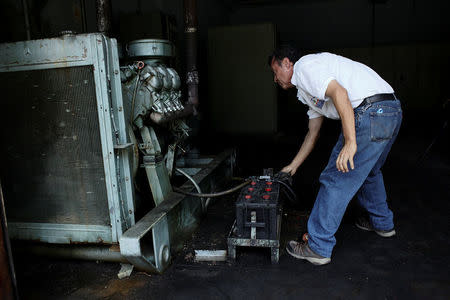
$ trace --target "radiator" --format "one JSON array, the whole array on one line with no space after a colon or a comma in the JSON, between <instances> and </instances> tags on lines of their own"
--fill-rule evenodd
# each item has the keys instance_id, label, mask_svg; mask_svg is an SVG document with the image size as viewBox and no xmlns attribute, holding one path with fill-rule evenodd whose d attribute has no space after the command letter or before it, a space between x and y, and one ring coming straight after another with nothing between
<instances>
[{"instance_id":1,"label":"radiator","mask_svg":"<svg viewBox=\"0 0 450 300\"><path fill-rule=\"evenodd\" d=\"M2 144L0 151L0 176L3 184L9 228L11 238L56 243L116 243L124 231L135 224L132 179L128 154L130 144L127 138L120 83L120 76L116 41L99 34L67 35L59 38L18 42L0 45L0 87L2 92L0 114L0 137Z\"/></svg>"}]
</instances>

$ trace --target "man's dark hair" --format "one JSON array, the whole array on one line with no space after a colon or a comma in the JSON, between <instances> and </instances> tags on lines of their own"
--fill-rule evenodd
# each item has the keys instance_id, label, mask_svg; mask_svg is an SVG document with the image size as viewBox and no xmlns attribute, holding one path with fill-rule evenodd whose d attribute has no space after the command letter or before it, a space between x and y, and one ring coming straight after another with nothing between
<instances>
[{"instance_id":1,"label":"man's dark hair","mask_svg":"<svg viewBox=\"0 0 450 300\"><path fill-rule=\"evenodd\" d=\"M289 44L284 44L279 46L278 46L268 58L268 65L271 66L273 58L274 59L279 63L277 64L281 64L281 63L284 58L288 58L291 62L295 64L300 57L300 52L293 46Z\"/></svg>"}]
</instances>

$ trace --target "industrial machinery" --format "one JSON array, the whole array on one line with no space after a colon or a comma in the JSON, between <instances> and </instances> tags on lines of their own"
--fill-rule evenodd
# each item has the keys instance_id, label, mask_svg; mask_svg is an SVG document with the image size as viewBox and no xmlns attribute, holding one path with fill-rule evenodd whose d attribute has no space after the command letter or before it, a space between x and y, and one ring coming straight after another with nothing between
<instances>
[{"instance_id":1,"label":"industrial machinery","mask_svg":"<svg viewBox=\"0 0 450 300\"><path fill-rule=\"evenodd\" d=\"M205 210L205 201L172 192L171 180L176 168L195 182L198 190L210 191L231 175L233 162L232 150L210 157L203 157L190 150L187 140L191 130L182 119L193 112L193 105L182 100L180 75L167 64L173 53L173 46L166 40L141 40L130 42L126 47L126 54L120 66L116 40L99 33L76 35L68 33L57 38L0 44L0 84L2 91L0 122L2 146L0 152L1 177L3 185L10 236L14 240L38 241L39 245L29 248L47 254L80 258L130 262L140 269L151 272L162 272L170 262L171 253L181 245L184 237L194 229ZM182 188L190 188L187 182Z\"/></svg>"}]
</instances>

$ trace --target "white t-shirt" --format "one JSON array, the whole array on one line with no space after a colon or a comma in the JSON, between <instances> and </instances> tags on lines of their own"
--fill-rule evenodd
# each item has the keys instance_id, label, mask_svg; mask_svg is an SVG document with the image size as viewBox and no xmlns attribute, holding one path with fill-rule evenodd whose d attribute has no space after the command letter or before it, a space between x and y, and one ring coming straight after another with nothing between
<instances>
[{"instance_id":1,"label":"white t-shirt","mask_svg":"<svg viewBox=\"0 0 450 300\"><path fill-rule=\"evenodd\" d=\"M347 90L349 99L353 108L357 107L365 98L376 94L385 93L394 93L392 87L368 66L338 55L324 52L325 53L312 54L303 56L295 63L291 83L297 87L298 91L297 96L300 101L309 106L308 115L310 119L325 116L332 119L340 119L339 115L331 98L325 96L326 89L331 81L335 80Z\"/></svg>"}]
</instances>

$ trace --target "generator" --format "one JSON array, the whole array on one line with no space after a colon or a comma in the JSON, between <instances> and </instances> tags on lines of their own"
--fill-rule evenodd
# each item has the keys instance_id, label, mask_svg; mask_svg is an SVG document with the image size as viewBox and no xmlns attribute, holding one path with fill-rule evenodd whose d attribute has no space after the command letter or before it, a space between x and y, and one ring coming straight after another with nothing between
<instances>
[{"instance_id":1,"label":"generator","mask_svg":"<svg viewBox=\"0 0 450 300\"><path fill-rule=\"evenodd\" d=\"M205 211L205 204L196 198L173 193L171 179L177 170L188 175L203 191L210 191L231 176L234 163L234 153L231 149L207 158L189 148L188 140L191 130L183 119L192 113L192 106L182 99L180 75L169 64L174 55L173 45L169 41L152 39L132 41L125 46L124 57L120 60L117 41L100 33L76 34L65 32L61 37L0 44L0 86L2 90L0 117L0 136L2 143L0 150L0 173L4 194L10 237L15 240L33 242L27 249L54 256L87 259L127 262L144 271L161 273L170 264L171 256L196 227ZM195 190L187 181L183 188Z\"/></svg>"}]
</instances>

